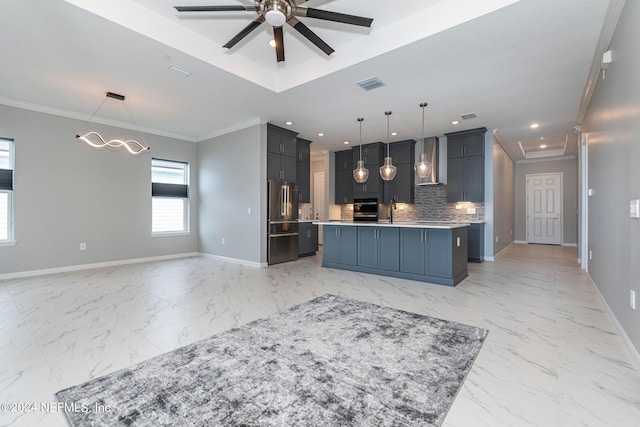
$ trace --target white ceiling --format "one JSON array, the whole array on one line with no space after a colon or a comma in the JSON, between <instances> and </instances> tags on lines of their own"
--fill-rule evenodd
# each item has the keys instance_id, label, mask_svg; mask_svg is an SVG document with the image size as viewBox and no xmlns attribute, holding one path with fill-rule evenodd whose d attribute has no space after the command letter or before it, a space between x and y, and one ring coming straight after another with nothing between
<instances>
[{"instance_id":1,"label":"white ceiling","mask_svg":"<svg viewBox=\"0 0 640 427\"><path fill-rule=\"evenodd\" d=\"M364 117L363 142L386 141L386 110L392 110L391 129L399 133L390 141L421 137L421 102L426 102L426 136L485 126L498 131L500 140L513 160L523 159L525 153L540 150L541 136L549 147L566 146L568 155L576 151L574 129L587 83L593 79L593 63L602 55L603 33L611 14L610 0L397 0L309 0L304 6L374 18L371 29L305 18L299 18L337 51L328 57L295 31L285 28L286 63L277 64L274 51L267 43L273 34L266 23L231 50L220 47L256 17L254 12L197 13L184 16L172 8L177 5L253 4L246 0L4 0L0 23L0 103L87 119L104 99L106 90L126 95L127 114L119 101L108 100L94 120L195 141L266 121L282 126L287 119L294 122L291 128L313 142L312 149L344 150L343 140L358 144L358 117ZM386 85L367 93L354 83L375 75ZM454 126L450 122L469 112L478 116ZM169 70L171 64L192 73L187 77ZM529 127L531 122L541 123L537 130Z\"/></svg>"}]
</instances>

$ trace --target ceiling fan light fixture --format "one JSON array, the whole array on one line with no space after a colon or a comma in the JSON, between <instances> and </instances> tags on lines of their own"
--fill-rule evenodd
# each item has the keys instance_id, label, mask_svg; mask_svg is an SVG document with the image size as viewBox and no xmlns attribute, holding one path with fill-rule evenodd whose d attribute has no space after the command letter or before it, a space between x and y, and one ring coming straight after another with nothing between
<instances>
[{"instance_id":1,"label":"ceiling fan light fixture","mask_svg":"<svg viewBox=\"0 0 640 427\"><path fill-rule=\"evenodd\" d=\"M275 27L279 27L283 25L286 21L286 15L282 11L278 10L268 10L265 14L265 20L271 25Z\"/></svg>"},{"instance_id":2,"label":"ceiling fan light fixture","mask_svg":"<svg viewBox=\"0 0 640 427\"><path fill-rule=\"evenodd\" d=\"M261 4L263 8L263 15L267 23L275 27L280 27L284 25L289 17L292 15L292 10L290 5L287 1L283 0L268 0Z\"/></svg>"}]
</instances>

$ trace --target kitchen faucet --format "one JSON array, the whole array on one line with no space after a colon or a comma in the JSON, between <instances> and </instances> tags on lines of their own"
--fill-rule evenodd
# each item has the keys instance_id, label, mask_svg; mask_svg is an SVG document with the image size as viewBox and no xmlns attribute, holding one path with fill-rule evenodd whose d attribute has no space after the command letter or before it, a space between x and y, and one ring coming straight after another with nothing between
<instances>
[{"instance_id":1,"label":"kitchen faucet","mask_svg":"<svg viewBox=\"0 0 640 427\"><path fill-rule=\"evenodd\" d=\"M393 223L393 210L396 209L396 202L394 198L393 197L390 201L389 206L389 223Z\"/></svg>"}]
</instances>

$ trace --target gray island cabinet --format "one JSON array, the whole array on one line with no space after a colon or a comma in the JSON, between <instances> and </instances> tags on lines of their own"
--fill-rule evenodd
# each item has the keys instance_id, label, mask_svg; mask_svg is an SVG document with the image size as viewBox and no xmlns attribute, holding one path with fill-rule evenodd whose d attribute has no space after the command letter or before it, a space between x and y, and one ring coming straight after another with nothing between
<instances>
[{"instance_id":1,"label":"gray island cabinet","mask_svg":"<svg viewBox=\"0 0 640 427\"><path fill-rule=\"evenodd\" d=\"M467 277L467 265L468 237L466 224L417 223L365 223L343 222L317 222L323 226L323 267L349 270L454 286Z\"/></svg>"}]
</instances>

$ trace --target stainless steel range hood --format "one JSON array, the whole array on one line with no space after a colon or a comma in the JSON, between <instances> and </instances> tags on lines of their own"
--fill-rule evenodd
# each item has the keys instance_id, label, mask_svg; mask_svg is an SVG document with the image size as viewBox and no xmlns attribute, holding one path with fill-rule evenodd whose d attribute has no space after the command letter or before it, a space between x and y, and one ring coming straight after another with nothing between
<instances>
[{"instance_id":1,"label":"stainless steel range hood","mask_svg":"<svg viewBox=\"0 0 640 427\"><path fill-rule=\"evenodd\" d=\"M429 161L431 162L432 166L431 174L426 178L416 178L416 186L436 185L440 183L438 182L439 158L439 150L438 137L430 137L424 138L420 147L421 151L427 153Z\"/></svg>"}]
</instances>

